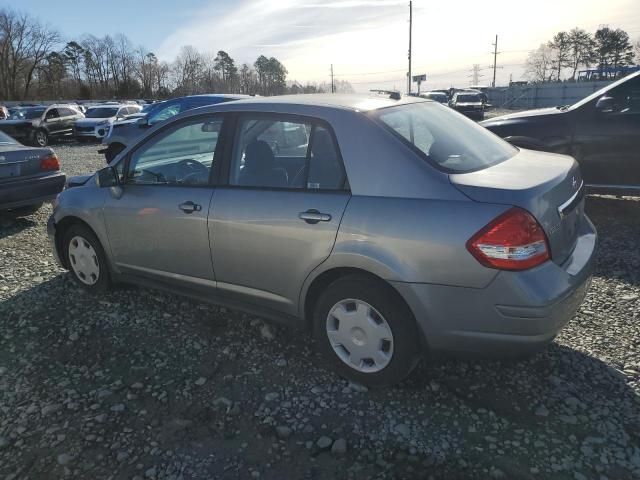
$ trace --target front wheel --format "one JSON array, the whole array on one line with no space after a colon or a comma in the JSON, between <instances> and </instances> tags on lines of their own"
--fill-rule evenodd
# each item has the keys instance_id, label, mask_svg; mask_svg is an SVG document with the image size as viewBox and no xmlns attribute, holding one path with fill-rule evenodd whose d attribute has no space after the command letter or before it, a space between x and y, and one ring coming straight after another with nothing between
<instances>
[{"instance_id":1,"label":"front wheel","mask_svg":"<svg viewBox=\"0 0 640 480\"><path fill-rule=\"evenodd\" d=\"M49 138L47 133L44 129L40 129L35 132L34 137L34 141L35 145L41 147L45 147L47 146L49 142Z\"/></svg>"},{"instance_id":2,"label":"front wheel","mask_svg":"<svg viewBox=\"0 0 640 480\"><path fill-rule=\"evenodd\" d=\"M102 293L108 290L111 284L106 258L104 251L99 241L93 232L88 228L82 225L73 225L65 232L63 240L65 258L74 279L82 288L92 293Z\"/></svg>"},{"instance_id":3,"label":"front wheel","mask_svg":"<svg viewBox=\"0 0 640 480\"><path fill-rule=\"evenodd\" d=\"M318 300L314 313L314 324L315 336L319 349L341 375L359 383L371 386L384 386L396 383L407 377L416 365L418 359L419 345L415 320L410 310L388 287L373 279L359 275L352 275L337 280L327 287Z\"/></svg>"}]
</instances>

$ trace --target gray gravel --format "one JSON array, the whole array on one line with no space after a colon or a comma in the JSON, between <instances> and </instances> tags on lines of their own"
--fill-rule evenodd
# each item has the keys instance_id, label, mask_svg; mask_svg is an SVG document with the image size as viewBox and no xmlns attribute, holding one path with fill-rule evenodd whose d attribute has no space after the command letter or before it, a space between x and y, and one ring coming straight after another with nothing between
<instances>
[{"instance_id":1,"label":"gray gravel","mask_svg":"<svg viewBox=\"0 0 640 480\"><path fill-rule=\"evenodd\" d=\"M528 360L507 362L444 360L422 365L402 386L375 391L344 381L322 366L307 335L269 325L249 315L135 287L120 288L102 298L87 296L53 262L44 229L50 206L23 220L0 219L0 479L101 478L155 479L244 478L390 478L629 479L640 475L640 200L588 197L587 209L599 230L601 238L596 276L585 304L550 348ZM88 173L104 165L96 146L55 145L65 170L70 174Z\"/></svg>"}]
</instances>

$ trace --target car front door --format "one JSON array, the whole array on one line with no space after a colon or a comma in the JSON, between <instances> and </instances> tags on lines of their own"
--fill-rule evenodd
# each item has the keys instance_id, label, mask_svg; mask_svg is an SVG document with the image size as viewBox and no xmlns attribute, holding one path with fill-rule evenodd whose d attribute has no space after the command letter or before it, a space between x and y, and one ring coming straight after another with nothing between
<instances>
[{"instance_id":1,"label":"car front door","mask_svg":"<svg viewBox=\"0 0 640 480\"><path fill-rule=\"evenodd\" d=\"M62 126L62 120L60 116L58 108L50 108L45 112L44 117L47 132L49 136L54 137L58 136L61 130Z\"/></svg>"},{"instance_id":2,"label":"car front door","mask_svg":"<svg viewBox=\"0 0 640 480\"><path fill-rule=\"evenodd\" d=\"M183 286L187 284L192 288L210 290L216 285L211 259L207 218L214 189L213 182L217 154L222 142L217 142L224 118L220 115L203 115L186 119L168 125L149 138L145 139L126 157L121 189L109 194L105 203L104 214L110 247L118 269L126 274L143 277Z\"/></svg>"},{"instance_id":3,"label":"car front door","mask_svg":"<svg viewBox=\"0 0 640 480\"><path fill-rule=\"evenodd\" d=\"M579 161L584 179L587 184L627 187L631 186L640 187L640 77L635 77L602 95L611 99L608 108L600 108L597 98L577 110L574 140L574 152Z\"/></svg>"},{"instance_id":4,"label":"car front door","mask_svg":"<svg viewBox=\"0 0 640 480\"><path fill-rule=\"evenodd\" d=\"M217 284L219 294L230 299L285 313L296 315L300 289L307 275L328 257L333 247L339 225L350 195L337 143L329 126L316 120L279 114L256 114L239 114L235 131L233 148L228 166L228 184L215 189L209 220L209 226Z\"/></svg>"}]
</instances>

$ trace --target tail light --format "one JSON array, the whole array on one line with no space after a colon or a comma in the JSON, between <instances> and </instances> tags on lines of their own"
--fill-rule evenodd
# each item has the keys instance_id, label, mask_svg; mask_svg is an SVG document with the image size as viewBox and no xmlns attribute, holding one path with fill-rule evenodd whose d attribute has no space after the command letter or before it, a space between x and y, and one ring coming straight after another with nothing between
<instances>
[{"instance_id":1,"label":"tail light","mask_svg":"<svg viewBox=\"0 0 640 480\"><path fill-rule=\"evenodd\" d=\"M483 265L490 268L506 270L525 270L541 264L550 258L547 238L542 228L533 216L524 210L514 207L495 219L473 236L466 244L468 251Z\"/></svg>"},{"instance_id":2,"label":"tail light","mask_svg":"<svg viewBox=\"0 0 640 480\"><path fill-rule=\"evenodd\" d=\"M41 157L40 166L40 170L60 170L60 165L58 157L53 153L52 153L42 158Z\"/></svg>"}]
</instances>

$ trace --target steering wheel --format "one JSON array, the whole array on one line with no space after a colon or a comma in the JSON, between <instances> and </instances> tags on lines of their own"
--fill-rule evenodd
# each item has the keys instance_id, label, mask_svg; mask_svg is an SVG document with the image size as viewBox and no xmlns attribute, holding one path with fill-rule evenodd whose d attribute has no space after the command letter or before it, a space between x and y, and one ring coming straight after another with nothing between
<instances>
[{"instance_id":1,"label":"steering wheel","mask_svg":"<svg viewBox=\"0 0 640 480\"><path fill-rule=\"evenodd\" d=\"M185 159L178 162L176 166L180 172L184 170L186 172L180 180L180 183L192 183L190 179L205 178L208 182L209 174L209 169L201 163L192 159ZM196 181L195 183L201 183Z\"/></svg>"}]
</instances>

